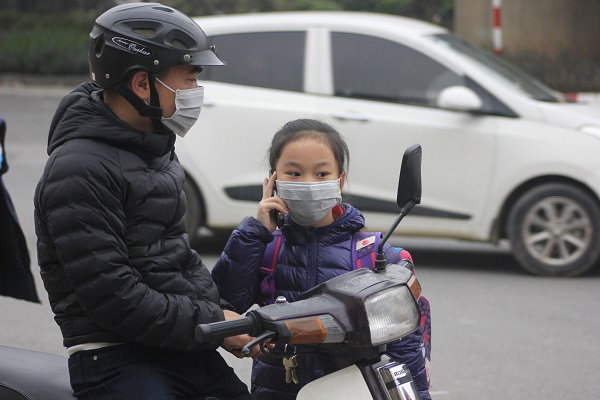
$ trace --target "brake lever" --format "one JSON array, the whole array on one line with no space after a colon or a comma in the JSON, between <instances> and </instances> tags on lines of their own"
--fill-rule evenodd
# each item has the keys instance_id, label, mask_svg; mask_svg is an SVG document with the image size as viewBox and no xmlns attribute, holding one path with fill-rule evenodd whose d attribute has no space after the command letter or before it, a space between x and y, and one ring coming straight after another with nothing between
<instances>
[{"instance_id":1,"label":"brake lever","mask_svg":"<svg viewBox=\"0 0 600 400\"><path fill-rule=\"evenodd\" d=\"M250 348L251 348L258 344L261 344L267 340L273 338L277 336L277 332L267 330L267 331L256 337L245 345L241 350L241 351L244 356L248 356L250 353Z\"/></svg>"}]
</instances>

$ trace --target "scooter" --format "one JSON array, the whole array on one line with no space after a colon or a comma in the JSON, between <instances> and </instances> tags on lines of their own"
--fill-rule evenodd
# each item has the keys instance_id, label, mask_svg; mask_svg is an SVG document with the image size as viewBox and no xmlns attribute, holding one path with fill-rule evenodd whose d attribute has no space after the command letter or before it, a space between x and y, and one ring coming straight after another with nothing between
<instances>
[{"instance_id":1,"label":"scooter","mask_svg":"<svg viewBox=\"0 0 600 400\"><path fill-rule=\"evenodd\" d=\"M303 293L299 301L288 303L281 297L274 304L251 311L241 319L198 325L195 332L197 339L203 342L219 341L226 337L246 333L256 338L241 349L247 355L255 344L263 345L268 340L274 343L300 344L314 347L315 351L330 355L338 370L308 384L299 393L297 400L343 399L420 400L419 393L407 367L391 360L384 355L386 343L402 338L419 328L420 313L417 304L422 288L412 272L412 264L405 260L397 265L387 265L382 248L402 219L421 200L421 146L413 145L406 150L402 162L397 199L401 212L389 231L379 243L375 270L363 269L352 271L332 279ZM66 357L29 350L0 346L0 400L75 400L70 385Z\"/></svg>"},{"instance_id":2,"label":"scooter","mask_svg":"<svg viewBox=\"0 0 600 400\"><path fill-rule=\"evenodd\" d=\"M400 215L379 244L374 270L360 269L346 273L321 284L303 293L298 301L289 304L282 296L275 303L249 312L242 319L197 325L196 336L200 342L219 342L226 337L242 334L248 334L256 338L242 349L243 354L249 354L250 348L258 344L262 346L267 342L307 346L315 351L328 356L335 366L336 371L305 385L297 395L298 400L344 399L417 400L421 398L407 366L393 361L383 354L387 343L403 338L419 327L420 312L417 304L422 288L412 272L412 264L405 259L397 265L387 265L383 251L383 246L402 219L421 200L421 145L413 145L407 149L403 157L396 203L401 207ZM293 366L286 366L288 376Z\"/></svg>"}]
</instances>

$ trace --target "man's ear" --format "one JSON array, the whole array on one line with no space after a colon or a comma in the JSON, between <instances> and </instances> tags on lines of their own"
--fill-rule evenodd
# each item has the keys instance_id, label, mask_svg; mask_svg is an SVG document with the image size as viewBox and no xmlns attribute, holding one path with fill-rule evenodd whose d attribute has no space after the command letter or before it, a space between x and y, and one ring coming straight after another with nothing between
<instances>
[{"instance_id":1,"label":"man's ear","mask_svg":"<svg viewBox=\"0 0 600 400\"><path fill-rule=\"evenodd\" d=\"M133 73L130 79L130 88L134 94L144 101L149 105L151 97L150 84L147 71L140 70Z\"/></svg>"}]
</instances>

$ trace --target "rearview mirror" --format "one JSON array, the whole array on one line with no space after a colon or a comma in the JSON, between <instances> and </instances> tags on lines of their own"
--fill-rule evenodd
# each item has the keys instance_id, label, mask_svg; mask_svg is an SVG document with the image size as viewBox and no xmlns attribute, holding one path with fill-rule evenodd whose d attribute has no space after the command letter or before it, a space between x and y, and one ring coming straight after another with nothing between
<instances>
[{"instance_id":1,"label":"rearview mirror","mask_svg":"<svg viewBox=\"0 0 600 400\"><path fill-rule=\"evenodd\" d=\"M421 183L421 172L422 150L420 144L413 144L405 150L402 160L397 195L397 204L401 209L400 214L379 244L375 262L375 271L380 272L385 271L386 265L386 259L383 250L385 244L405 215L409 213L415 205L420 204L422 188Z\"/></svg>"},{"instance_id":2,"label":"rearview mirror","mask_svg":"<svg viewBox=\"0 0 600 400\"><path fill-rule=\"evenodd\" d=\"M403 213L406 214L405 209L408 205L412 203L411 208L416 204L420 204L422 191L421 178L422 147L418 144L414 144L407 148L403 156L402 161L398 187L397 196L397 205L401 208Z\"/></svg>"}]
</instances>

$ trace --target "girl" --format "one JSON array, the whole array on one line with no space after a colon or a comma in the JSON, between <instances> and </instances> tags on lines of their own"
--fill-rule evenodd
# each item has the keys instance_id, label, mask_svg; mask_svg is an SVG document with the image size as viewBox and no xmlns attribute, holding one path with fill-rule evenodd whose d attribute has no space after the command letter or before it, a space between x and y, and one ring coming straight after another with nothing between
<instances>
[{"instance_id":1,"label":"girl","mask_svg":"<svg viewBox=\"0 0 600 400\"><path fill-rule=\"evenodd\" d=\"M329 125L315 120L303 119L289 122L273 137L268 157L273 176L263 181L263 198L259 204L257 218L246 217L232 234L212 274L222 297L231 303L240 314L256 303L267 303L276 296L284 296L290 302L296 301L300 293L334 277L354 269L352 258L353 235L364 227L364 218L360 211L348 204L341 204L341 191L344 185L349 157L348 147L338 132ZM299 346L296 350L298 363L296 369L298 384L286 383L286 372L281 359L265 354L253 362L252 391L256 399L295 399L298 392L305 384L331 372L324 357ZM388 344L387 351L389 356L409 367L423 399L430 399L424 361L420 347L421 332L417 331L401 341ZM271 280L270 285L264 285L264 264L273 260L263 260L267 244L274 240L277 223L274 212L283 215L280 225L282 238L276 257L274 272L265 279ZM398 263L401 258L397 249L387 245L385 251L387 262Z\"/></svg>"}]
</instances>

